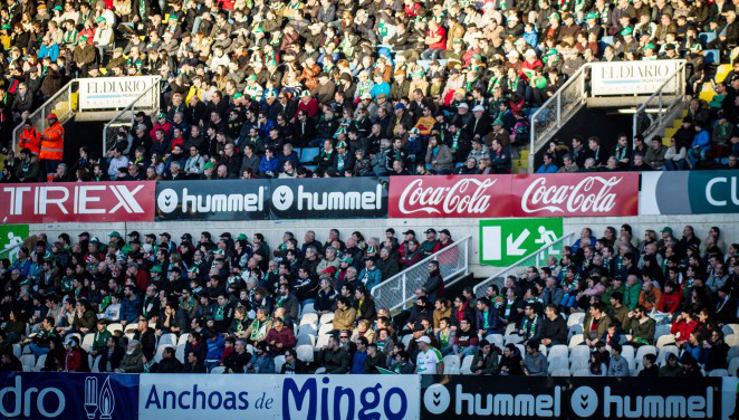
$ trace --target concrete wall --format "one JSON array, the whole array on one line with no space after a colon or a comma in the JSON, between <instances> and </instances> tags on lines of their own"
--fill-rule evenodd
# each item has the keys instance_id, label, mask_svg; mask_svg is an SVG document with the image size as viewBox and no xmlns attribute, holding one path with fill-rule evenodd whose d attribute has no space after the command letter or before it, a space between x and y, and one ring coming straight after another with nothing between
<instances>
[{"instance_id":1,"label":"concrete wall","mask_svg":"<svg viewBox=\"0 0 739 420\"><path fill-rule=\"evenodd\" d=\"M373 237L383 238L385 229L392 227L399 233L407 229L414 229L419 236L423 237L422 232L430 226L438 230L448 228L456 240L468 235L472 236L471 249L471 268L475 276L490 276L501 269L479 265L479 219L431 219L365 219L303 220L223 222L191 222L88 223L72 224L34 224L29 226L31 234L46 232L51 239L64 232L75 236L84 230L106 242L109 231L116 230L125 236L128 231L136 230L142 234L169 232L177 243L182 234L190 232L196 241L202 231L209 231L216 238L223 232L230 232L233 236L243 232L250 237L255 233L261 232L272 246L280 242L283 232L292 231L301 243L306 230L315 230L318 241L325 242L330 228L339 228L343 239L356 230L361 231L366 238ZM578 232L585 227L590 227L599 238L607 226L613 226L618 230L621 224L630 223L636 234L641 238L645 229L661 230L665 226L670 226L679 239L684 225L689 224L693 225L698 236L703 240L711 226L718 226L722 229L724 240L728 243L739 242L739 214L707 214L703 215L663 216L610 217L596 218L564 218L564 234Z\"/></svg>"}]
</instances>

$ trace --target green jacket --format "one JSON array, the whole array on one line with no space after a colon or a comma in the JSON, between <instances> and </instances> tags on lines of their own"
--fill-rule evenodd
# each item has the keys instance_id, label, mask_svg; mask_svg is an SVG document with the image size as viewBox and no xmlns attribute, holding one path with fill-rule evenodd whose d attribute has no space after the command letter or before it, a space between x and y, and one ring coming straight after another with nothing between
<instances>
[{"instance_id":1,"label":"green jacket","mask_svg":"<svg viewBox=\"0 0 739 420\"><path fill-rule=\"evenodd\" d=\"M618 292L622 294L622 295L625 294L625 286L623 285L615 290L612 286L606 289L606 290L603 294L601 300L604 304L610 308L611 308L610 299L610 298L614 293ZM637 299L638 301L638 297L637 295Z\"/></svg>"},{"instance_id":2,"label":"green jacket","mask_svg":"<svg viewBox=\"0 0 739 420\"><path fill-rule=\"evenodd\" d=\"M107 329L100 332L95 332L94 338L93 340L92 349L100 352L105 351L107 345L107 341L112 335Z\"/></svg>"},{"instance_id":3,"label":"green jacket","mask_svg":"<svg viewBox=\"0 0 739 420\"><path fill-rule=\"evenodd\" d=\"M638 318L631 318L630 334L632 335L632 341L636 341L642 344L647 344L651 345L654 341L655 329L655 321L649 317L643 324Z\"/></svg>"},{"instance_id":4,"label":"green jacket","mask_svg":"<svg viewBox=\"0 0 739 420\"><path fill-rule=\"evenodd\" d=\"M621 324L621 329L626 330L630 324L630 320L628 316L629 309L623 305L617 309L613 308L609 314L612 320L616 320Z\"/></svg>"},{"instance_id":5,"label":"green jacket","mask_svg":"<svg viewBox=\"0 0 739 420\"><path fill-rule=\"evenodd\" d=\"M639 297L642 289L642 285L639 281L632 286L626 286L625 288L623 305L629 308L629 310L633 310L638 305Z\"/></svg>"},{"instance_id":6,"label":"green jacket","mask_svg":"<svg viewBox=\"0 0 739 420\"><path fill-rule=\"evenodd\" d=\"M251 341L256 342L261 340L266 337L267 329L263 330L262 331L262 327L270 322L270 318L268 317L261 323L256 317L252 322L249 328L246 333L248 334Z\"/></svg>"},{"instance_id":7,"label":"green jacket","mask_svg":"<svg viewBox=\"0 0 739 420\"><path fill-rule=\"evenodd\" d=\"M486 359L479 351L474 357L470 368L473 373L480 370L483 375L492 375L497 374L498 370L498 365L499 357L496 351L492 351L490 355ZM481 366L478 366L479 362L483 362Z\"/></svg>"}]
</instances>

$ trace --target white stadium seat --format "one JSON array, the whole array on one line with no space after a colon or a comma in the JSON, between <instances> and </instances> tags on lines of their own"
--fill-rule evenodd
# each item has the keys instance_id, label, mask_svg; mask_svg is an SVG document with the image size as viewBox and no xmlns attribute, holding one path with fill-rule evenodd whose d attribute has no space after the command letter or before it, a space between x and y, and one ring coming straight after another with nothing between
<instances>
[{"instance_id":1,"label":"white stadium seat","mask_svg":"<svg viewBox=\"0 0 739 420\"><path fill-rule=\"evenodd\" d=\"M322 315L319 320L319 324L323 325L324 324L330 324L332 321L334 317L334 313L332 311L331 313L327 313Z\"/></svg>"},{"instance_id":2,"label":"white stadium seat","mask_svg":"<svg viewBox=\"0 0 739 420\"><path fill-rule=\"evenodd\" d=\"M571 337L568 347L571 349L579 345L584 342L584 338L582 334L576 334Z\"/></svg>"},{"instance_id":3,"label":"white stadium seat","mask_svg":"<svg viewBox=\"0 0 739 420\"><path fill-rule=\"evenodd\" d=\"M729 376L737 376L737 370L739 367L739 357L735 357L731 359L728 365Z\"/></svg>"},{"instance_id":4,"label":"white stadium seat","mask_svg":"<svg viewBox=\"0 0 739 420\"><path fill-rule=\"evenodd\" d=\"M444 365L444 369L443 374L460 374L460 360L459 356L455 355L446 355L442 361Z\"/></svg>"},{"instance_id":5,"label":"white stadium seat","mask_svg":"<svg viewBox=\"0 0 739 420\"><path fill-rule=\"evenodd\" d=\"M176 334L170 333L166 333L161 335L158 341L158 346L167 345L176 346L178 342L178 340Z\"/></svg>"},{"instance_id":6,"label":"white stadium seat","mask_svg":"<svg viewBox=\"0 0 739 420\"><path fill-rule=\"evenodd\" d=\"M298 360L309 363L314 361L314 349L312 345L298 345L296 348L296 352Z\"/></svg>"},{"instance_id":7,"label":"white stadium seat","mask_svg":"<svg viewBox=\"0 0 739 420\"><path fill-rule=\"evenodd\" d=\"M667 334L659 337L656 341L656 346L658 349L664 347L664 346L673 344L676 342L675 337L673 334Z\"/></svg>"},{"instance_id":8,"label":"white stadium seat","mask_svg":"<svg viewBox=\"0 0 739 420\"><path fill-rule=\"evenodd\" d=\"M471 367L473 359L474 356L470 355L466 355L462 361L462 363L460 369L460 373L463 374L471 374Z\"/></svg>"},{"instance_id":9,"label":"white stadium seat","mask_svg":"<svg viewBox=\"0 0 739 420\"><path fill-rule=\"evenodd\" d=\"M274 360L275 370L276 373L279 373L281 369L285 362L285 356L283 355L277 355L279 356L275 356Z\"/></svg>"},{"instance_id":10,"label":"white stadium seat","mask_svg":"<svg viewBox=\"0 0 739 420\"><path fill-rule=\"evenodd\" d=\"M319 320L318 314L314 313L306 313L301 317L299 325L307 325L305 324L317 325Z\"/></svg>"},{"instance_id":11,"label":"white stadium seat","mask_svg":"<svg viewBox=\"0 0 739 420\"><path fill-rule=\"evenodd\" d=\"M84 350L88 352L91 350L94 339L94 333L89 333L84 336L84 337L82 341L81 346Z\"/></svg>"},{"instance_id":12,"label":"white stadium seat","mask_svg":"<svg viewBox=\"0 0 739 420\"><path fill-rule=\"evenodd\" d=\"M568 328L574 325L582 325L584 320L585 314L584 312L577 312L570 314L567 320L567 326Z\"/></svg>"},{"instance_id":13,"label":"white stadium seat","mask_svg":"<svg viewBox=\"0 0 739 420\"><path fill-rule=\"evenodd\" d=\"M107 325L106 329L112 334L117 330L124 332L124 328L122 324L120 323L110 323L112 324Z\"/></svg>"},{"instance_id":14,"label":"white stadium seat","mask_svg":"<svg viewBox=\"0 0 739 420\"><path fill-rule=\"evenodd\" d=\"M570 352L570 369L574 371L578 369L585 369L589 367L590 353L589 347L580 345L573 347Z\"/></svg>"}]
</instances>

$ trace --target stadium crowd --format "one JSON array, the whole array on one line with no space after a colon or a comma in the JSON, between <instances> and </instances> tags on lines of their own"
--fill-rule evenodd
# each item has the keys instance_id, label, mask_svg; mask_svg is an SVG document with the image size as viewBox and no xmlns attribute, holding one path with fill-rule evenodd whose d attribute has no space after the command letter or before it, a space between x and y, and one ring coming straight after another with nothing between
<instances>
[{"instance_id":1,"label":"stadium crowd","mask_svg":"<svg viewBox=\"0 0 739 420\"><path fill-rule=\"evenodd\" d=\"M110 232L108 243L82 232L75 242L66 233L53 240L43 235L30 238L12 263L7 259L0 261L2 296L0 347L4 368L17 367L18 357L44 357L41 369L77 371L99 366L101 370L118 369L125 372L166 371L166 363L176 364L173 349L154 358L164 336L184 336L180 364L189 363L188 371L204 371L221 364L236 372L251 371L264 372L274 356L294 349L297 343L295 329L308 302L313 308L313 314L334 313L331 331L350 334L372 338L378 319L387 325L386 340L390 335L391 323L387 309L375 308L369 289L454 242L448 230L426 229L420 242L412 229L405 231L400 241L391 227L384 238L366 238L358 231L343 239L338 230L332 229L321 244L312 230L305 233L302 244L289 232L284 233L282 243L269 245L259 232L250 239L245 235L224 233L214 242L209 232L202 232L196 242L190 234L183 234L178 244L166 231L159 235L130 232L125 240L118 232ZM432 296L444 290L436 262L436 272L424 286ZM246 368L250 356L243 353L247 344L257 351L253 362Z\"/></svg>"},{"instance_id":2,"label":"stadium crowd","mask_svg":"<svg viewBox=\"0 0 739 420\"><path fill-rule=\"evenodd\" d=\"M726 242L718 227L711 228L702 242L691 226L685 226L679 240L670 227L645 231L643 240L635 237L630 226L608 227L597 240L592 230L584 228L579 239L540 267L530 266L523 275L504 278L502 287L491 283L480 297L468 287L454 297L446 291L437 261L429 261L427 282L417 289L412 309L396 314L376 305L369 291L373 286L454 242L448 230L426 229L422 243L410 229L399 238L388 228L385 238L365 238L358 231L343 239L337 230L331 230L322 244L310 230L301 243L288 231L280 244L266 244L262 235L222 234L215 243L207 231L196 241L185 233L177 245L168 233L143 235L131 231L124 240L118 232L111 232L107 245L83 232L74 243L66 233L53 240L43 235L33 237L29 248L23 248L14 262L2 261L1 355L0 369L68 371L259 373L277 372L378 373L456 373L518 375L569 375L585 368L585 375L696 375L739 367L739 331L736 292L739 276L739 244Z\"/></svg>"},{"instance_id":3,"label":"stadium crowd","mask_svg":"<svg viewBox=\"0 0 739 420\"><path fill-rule=\"evenodd\" d=\"M29 124L23 127L17 152L8 151L2 175L3 182L45 179L50 171L56 180L227 178L384 175L414 173L508 173L517 146L527 140L530 111L544 103L582 63L599 60L647 60L682 57L688 59L690 88L711 80L713 67L706 64L701 50L716 48L725 59L738 40L737 0L479 0L359 0L189 0L120 0L40 2L27 0L2 2L0 10L0 45L3 50L4 85L0 86L0 139L7 150L13 128L72 78L151 74L162 75L161 114L137 116L133 126L120 129L106 156L96 156L85 147L60 166L64 141L57 132L39 133ZM617 146L615 151L601 151L580 139L568 153L557 142L540 170L545 172L623 168L649 169L711 166L714 159L727 158L735 166L737 147L736 113L739 76L736 68L717 87L710 105L696 98L691 104L690 119L669 151L638 143ZM716 35L710 42L698 36L704 31Z\"/></svg>"}]
</instances>

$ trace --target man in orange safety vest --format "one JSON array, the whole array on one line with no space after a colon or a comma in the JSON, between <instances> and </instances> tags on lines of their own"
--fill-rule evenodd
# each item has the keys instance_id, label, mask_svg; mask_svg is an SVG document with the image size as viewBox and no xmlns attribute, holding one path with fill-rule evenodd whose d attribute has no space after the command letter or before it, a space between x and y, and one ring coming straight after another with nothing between
<instances>
[{"instance_id":1,"label":"man in orange safety vest","mask_svg":"<svg viewBox=\"0 0 739 420\"><path fill-rule=\"evenodd\" d=\"M37 130L32 124L30 120L26 119L23 123L23 127L19 135L18 150L22 150L26 148L30 150L32 154L38 156L40 152L41 142L41 137Z\"/></svg>"},{"instance_id":2,"label":"man in orange safety vest","mask_svg":"<svg viewBox=\"0 0 739 420\"><path fill-rule=\"evenodd\" d=\"M62 125L58 120L56 114L51 113L46 116L48 126L43 132L41 136L41 145L39 157L43 167L47 174L55 172L58 165L63 160L64 144L64 129Z\"/></svg>"}]
</instances>

